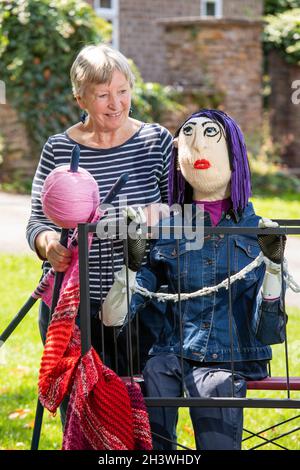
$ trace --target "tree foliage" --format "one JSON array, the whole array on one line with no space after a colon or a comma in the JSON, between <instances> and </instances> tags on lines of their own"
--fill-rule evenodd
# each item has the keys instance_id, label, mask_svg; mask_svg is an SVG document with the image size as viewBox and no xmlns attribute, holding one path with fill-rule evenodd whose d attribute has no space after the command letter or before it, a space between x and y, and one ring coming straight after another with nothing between
<instances>
[{"instance_id":1,"label":"tree foliage","mask_svg":"<svg viewBox=\"0 0 300 470\"><path fill-rule=\"evenodd\" d=\"M267 50L275 48L280 51L283 56L288 63L300 65L300 8L295 8L276 15L270 15L265 18L267 23L264 33L264 39Z\"/></svg>"},{"instance_id":2,"label":"tree foliage","mask_svg":"<svg viewBox=\"0 0 300 470\"><path fill-rule=\"evenodd\" d=\"M17 110L21 119L25 124L34 149L39 152L48 136L61 131L79 120L79 110L72 95L69 72L76 55L84 45L109 41L111 36L111 27L109 23L98 17L93 9L85 2L78 0L0 0L0 79L5 82L8 100ZM159 120L162 110L175 106L172 90L158 84L144 83L136 67L132 64L137 80L133 98L133 116L145 120Z\"/></svg>"},{"instance_id":3,"label":"tree foliage","mask_svg":"<svg viewBox=\"0 0 300 470\"><path fill-rule=\"evenodd\" d=\"M133 92L132 107L133 111L132 116L143 121L151 121L160 122L164 113L178 110L182 108L178 103L179 99L180 99L178 91L173 87L169 86L164 86L159 83L144 82L138 69L130 59L131 68L135 77L135 83Z\"/></svg>"},{"instance_id":4,"label":"tree foliage","mask_svg":"<svg viewBox=\"0 0 300 470\"><path fill-rule=\"evenodd\" d=\"M21 118L25 123L30 137L40 147L50 134L57 132L78 115L72 96L69 75L70 68L76 54L81 47L87 43L108 40L110 35L110 27L107 22L97 16L89 5L84 2L75 0L0 0L0 78L5 81L8 100L18 111Z\"/></svg>"},{"instance_id":5,"label":"tree foliage","mask_svg":"<svg viewBox=\"0 0 300 470\"><path fill-rule=\"evenodd\" d=\"M281 13L287 10L299 7L299 0L265 0L264 3L264 13L267 15L271 14L272 15Z\"/></svg>"}]
</instances>

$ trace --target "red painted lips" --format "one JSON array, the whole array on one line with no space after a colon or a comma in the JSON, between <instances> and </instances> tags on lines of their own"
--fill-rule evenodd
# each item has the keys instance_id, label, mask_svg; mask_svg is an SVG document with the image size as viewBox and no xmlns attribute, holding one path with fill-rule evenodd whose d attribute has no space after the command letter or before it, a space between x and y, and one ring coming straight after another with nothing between
<instances>
[{"instance_id":1,"label":"red painted lips","mask_svg":"<svg viewBox=\"0 0 300 470\"><path fill-rule=\"evenodd\" d=\"M203 170L207 169L211 167L211 165L209 161L205 159L199 159L201 160L196 160L194 163L194 169L198 169Z\"/></svg>"}]
</instances>

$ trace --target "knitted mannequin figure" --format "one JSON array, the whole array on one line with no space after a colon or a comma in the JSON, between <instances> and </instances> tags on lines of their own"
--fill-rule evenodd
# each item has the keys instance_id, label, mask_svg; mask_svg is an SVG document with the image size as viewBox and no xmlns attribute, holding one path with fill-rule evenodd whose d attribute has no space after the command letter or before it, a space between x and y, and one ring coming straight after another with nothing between
<instances>
[{"instance_id":1,"label":"knitted mannequin figure","mask_svg":"<svg viewBox=\"0 0 300 470\"><path fill-rule=\"evenodd\" d=\"M179 397L182 393L182 374L184 378L184 394L194 397L238 397L246 397L246 379L262 379L267 376L267 364L271 357L270 343L279 342L270 337L269 332L282 323L283 313L281 307L280 265L267 261L256 267L243 278L234 284L231 290L231 304L232 316L229 320L229 306L228 293L224 288L205 296L189 298L181 302L181 310L176 302L168 302L164 326L143 372L147 395L154 397ZM173 156L169 176L169 204L191 205L194 211L199 204L205 209L202 221L205 226L236 227L274 226L273 222L257 217L249 200L251 189L250 173L246 148L242 132L233 119L223 112L214 110L202 110L189 117L175 135ZM229 249L231 275L247 267L259 254L261 249L271 259L280 246L279 237L273 236L270 244L264 243L254 235L210 235L205 237L202 248L194 248L183 235L179 243L179 254L175 238L153 240L147 264L137 273L136 283L151 292L156 292L161 285L167 284L169 292L176 294L179 279L182 293L193 293L202 288L220 284L228 275L228 262L227 257ZM203 450L240 449L243 424L243 412L241 408L194 408L190 410L197 448ZM176 441L177 408L149 408L150 426L155 434L153 441L155 449L171 449L176 447L169 441ZM115 301L121 317L122 301L126 312L124 295L120 291L118 299L113 286L107 298L106 315L113 315ZM142 309L147 299L141 293L132 291L131 310L133 315ZM257 335L257 325L262 318L275 319L271 324ZM163 225L175 224L172 215ZM192 223L197 231L197 219L193 216ZM233 359L234 375L230 368Z\"/></svg>"}]
</instances>

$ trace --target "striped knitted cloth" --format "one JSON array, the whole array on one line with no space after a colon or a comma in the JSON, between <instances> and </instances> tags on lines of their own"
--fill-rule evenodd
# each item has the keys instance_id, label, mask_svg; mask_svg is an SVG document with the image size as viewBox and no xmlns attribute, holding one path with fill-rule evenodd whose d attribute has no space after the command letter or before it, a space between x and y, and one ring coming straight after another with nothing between
<instances>
[{"instance_id":1,"label":"striped knitted cloth","mask_svg":"<svg viewBox=\"0 0 300 470\"><path fill-rule=\"evenodd\" d=\"M93 347L81 358L81 350L80 331L75 321L79 305L79 287L78 246L72 246L73 255L70 266L65 274L58 303L53 315L49 326L39 374L39 397L42 405L50 411L54 413L65 396L71 394L67 415L63 441L63 450L133 450L137 449L150 450L152 446L150 428L147 414L142 395L137 384L126 385L116 374L102 363ZM38 291L42 298L49 299L49 292L45 285Z\"/></svg>"},{"instance_id":2,"label":"striped knitted cloth","mask_svg":"<svg viewBox=\"0 0 300 470\"><path fill-rule=\"evenodd\" d=\"M77 450L81 449L90 450L152 450L152 445L147 412L143 403L142 395L138 384L126 386L114 372L102 364L93 347L82 359L76 371L73 387L68 408L66 424L64 432L63 445L63 450Z\"/></svg>"},{"instance_id":3,"label":"striped knitted cloth","mask_svg":"<svg viewBox=\"0 0 300 470\"><path fill-rule=\"evenodd\" d=\"M118 376L112 371L103 365L95 350L91 348L89 352L82 358L76 370L68 410L63 442L63 449L68 450L88 449L93 450L134 450L133 418L129 396L126 387Z\"/></svg>"}]
</instances>

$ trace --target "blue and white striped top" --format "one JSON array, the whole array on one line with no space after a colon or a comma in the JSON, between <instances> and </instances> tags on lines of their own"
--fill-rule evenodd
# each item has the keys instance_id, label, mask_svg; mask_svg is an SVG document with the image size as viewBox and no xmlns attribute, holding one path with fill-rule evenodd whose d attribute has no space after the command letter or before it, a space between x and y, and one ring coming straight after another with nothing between
<instances>
[{"instance_id":1,"label":"blue and white striped top","mask_svg":"<svg viewBox=\"0 0 300 470\"><path fill-rule=\"evenodd\" d=\"M122 145L107 149L88 147L80 144L80 166L90 172L98 183L100 194L102 200L122 173L128 172L130 176L128 181L122 189L118 198L112 202L116 209L115 216L119 216L120 209L126 205L139 206L145 206L153 203L167 202L167 190L168 170L172 148L172 137L168 130L158 124L147 124L143 123L140 129L128 140ZM51 229L61 232L58 228L46 218L42 210L41 199L41 190L45 179L50 172L59 165L69 164L72 150L76 143L65 132L50 137L44 146L32 185L32 202L31 215L28 223L26 236L31 249L35 250L35 238L42 231ZM100 301L100 286L99 259L98 239L95 234L89 256L89 267L90 295L92 300ZM113 275L111 257L111 240L102 240L101 247L102 294L104 299L113 282ZM123 242L119 240L113 240L113 247L114 256L113 265L115 272L119 270L123 263ZM51 265L46 261L43 266L46 273ZM112 217L109 212L107 217Z\"/></svg>"}]
</instances>

